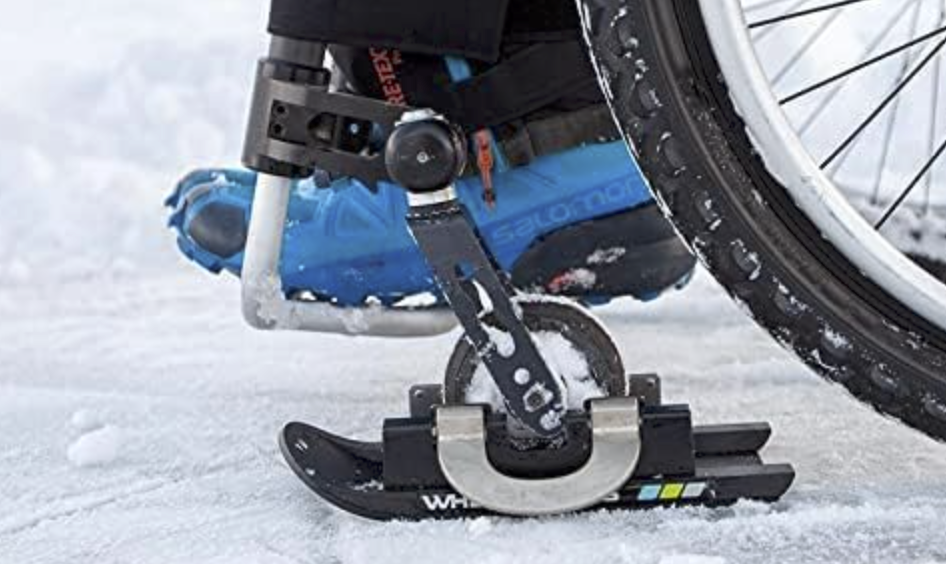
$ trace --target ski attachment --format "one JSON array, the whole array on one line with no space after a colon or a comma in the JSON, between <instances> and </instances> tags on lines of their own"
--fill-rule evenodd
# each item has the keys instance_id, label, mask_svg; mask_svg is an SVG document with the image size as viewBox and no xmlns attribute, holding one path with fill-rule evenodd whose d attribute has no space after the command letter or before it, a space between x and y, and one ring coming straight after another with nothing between
<instances>
[{"instance_id":1,"label":"ski attachment","mask_svg":"<svg viewBox=\"0 0 946 564\"><path fill-rule=\"evenodd\" d=\"M422 386L411 390L411 417L386 420L381 443L351 441L299 422L286 426L279 440L288 464L310 489L333 505L363 517L386 520L467 517L491 514L534 516L598 509L626 509L676 505L723 505L745 498L772 501L785 493L795 477L791 466L763 464L759 451L772 433L766 424L693 428L689 407L661 404L659 379L652 375L626 379L618 350L597 321L573 302L523 297L498 268L457 197L455 183L467 168L468 136L435 111L401 107L329 91L330 76L321 66L325 45L275 37L270 58L261 62L246 148L245 164L261 172L247 248L271 251L248 255L244 269L247 317L265 327L268 319L288 319L290 328L333 328L322 311L294 309L271 299L285 215L289 178L310 174L315 167L372 181L387 178L406 189L410 206L408 224L464 334L454 353L444 386ZM540 337L548 332L584 363L578 375L555 369ZM467 394L479 368L484 369L499 398L488 405L470 405ZM413 334L406 318L380 320L372 334ZM361 143L366 130L385 138L383 154L366 152Z\"/></svg>"},{"instance_id":2,"label":"ski attachment","mask_svg":"<svg viewBox=\"0 0 946 564\"><path fill-rule=\"evenodd\" d=\"M336 507L362 517L379 520L413 520L470 518L487 515L537 516L545 511L521 511L516 505L522 498L510 494L499 502L507 511L489 508L452 485L439 459L437 406L425 416L386 420L382 443L353 442L304 423L289 423L280 435L281 448L292 469L308 488ZM686 505L725 506L742 499L776 501L787 491L796 476L790 464L764 464L759 452L771 437L771 428L765 423L693 427L688 406L652 404L635 397L629 401L640 406L639 435L640 443L639 460L627 459L628 479L612 490L586 499L572 511L645 509ZM565 418L569 441L557 447L520 450L510 439L505 415L494 413L485 414L485 446L487 458L496 471L517 481L546 480L572 475L586 464L597 444L584 413L572 412ZM653 381L654 375L632 378L632 384L645 378ZM428 395L439 386L424 386ZM481 487L490 488L496 482L487 481Z\"/></svg>"}]
</instances>

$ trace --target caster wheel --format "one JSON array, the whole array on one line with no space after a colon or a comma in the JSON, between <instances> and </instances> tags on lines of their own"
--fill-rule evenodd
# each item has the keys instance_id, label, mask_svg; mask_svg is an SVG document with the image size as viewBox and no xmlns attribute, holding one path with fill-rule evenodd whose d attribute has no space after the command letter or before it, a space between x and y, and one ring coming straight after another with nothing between
<instances>
[{"instance_id":1,"label":"caster wheel","mask_svg":"<svg viewBox=\"0 0 946 564\"><path fill-rule=\"evenodd\" d=\"M615 395L626 395L628 384L619 352L611 337L598 321L578 305L561 299L536 297L514 301L521 308L524 322L536 342L538 349L561 386L569 410L583 410L586 400ZM444 386L444 400L447 405L468 404L488 404L497 412L506 410L500 393L487 369L465 336L457 344L448 364Z\"/></svg>"}]
</instances>

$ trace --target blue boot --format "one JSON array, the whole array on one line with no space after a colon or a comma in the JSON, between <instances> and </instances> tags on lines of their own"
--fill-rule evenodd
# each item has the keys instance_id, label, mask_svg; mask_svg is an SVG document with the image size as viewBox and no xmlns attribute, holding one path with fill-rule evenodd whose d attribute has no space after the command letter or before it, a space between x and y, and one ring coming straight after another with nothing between
<instances>
[{"instance_id":1,"label":"blue boot","mask_svg":"<svg viewBox=\"0 0 946 564\"><path fill-rule=\"evenodd\" d=\"M520 288L602 302L621 296L650 299L690 278L695 262L656 207L622 143L614 142L575 148L536 159L527 165L496 172L494 179L495 204L487 205L479 176L461 178L456 188L485 242L501 266ZM281 266L284 288L289 296L302 292L342 306L362 305L370 300L391 306L406 297L427 293L438 295L435 282L406 226L406 192L393 184L380 183L375 193L354 179L340 179L321 189L311 179L295 183L291 196ZM256 175L242 170L202 170L186 176L166 203L173 210L170 225L177 231L179 247L186 256L212 272L240 274Z\"/></svg>"}]
</instances>

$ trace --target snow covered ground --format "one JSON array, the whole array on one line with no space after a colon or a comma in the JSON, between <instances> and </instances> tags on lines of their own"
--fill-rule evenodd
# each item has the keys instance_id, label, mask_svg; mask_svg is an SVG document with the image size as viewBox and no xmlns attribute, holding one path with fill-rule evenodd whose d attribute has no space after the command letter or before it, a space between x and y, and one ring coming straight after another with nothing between
<instances>
[{"instance_id":1,"label":"snow covered ground","mask_svg":"<svg viewBox=\"0 0 946 564\"><path fill-rule=\"evenodd\" d=\"M280 460L274 435L284 422L303 419L363 438L377 437L383 415L402 413L406 388L417 381L437 381L455 336L407 343L251 332L240 321L235 282L205 275L178 258L159 203L177 176L190 166L234 162L239 151L247 88L255 56L262 51L263 3L256 0L137 0L133 5L115 0L44 0L5 7L0 31L0 266L0 563L426 563L583 562L592 563L853 562L946 562L946 448L875 415L815 377L775 346L702 273L688 290L651 305L618 303L602 312L633 368L663 373L669 399L692 401L699 421L772 420L777 432L767 458L796 463L800 476L792 493L776 506L748 504L717 511L696 509L523 521L496 519L449 523L377 524L338 514L304 490Z\"/></svg>"},{"instance_id":2,"label":"snow covered ground","mask_svg":"<svg viewBox=\"0 0 946 564\"><path fill-rule=\"evenodd\" d=\"M700 421L772 420L778 432L766 456L774 461L794 461L800 471L797 486L783 503L770 507L750 503L726 510L684 510L612 515L600 514L540 521L482 520L465 523L377 524L339 514L308 493L279 459L275 436L282 423L299 418L364 438L378 437L382 415L403 413L405 388L419 380L437 380L452 341L448 338L403 343L250 332L238 320L236 286L180 266L159 277L115 276L50 285L3 287L0 302L0 430L0 563L60 562L311 562L315 563L436 562L775 562L833 561L946 562L946 449L875 415L807 373L742 316L705 276L688 290L649 307L624 303L609 307L603 316L615 332L631 366L663 373L670 399L691 399Z\"/></svg>"}]
</instances>

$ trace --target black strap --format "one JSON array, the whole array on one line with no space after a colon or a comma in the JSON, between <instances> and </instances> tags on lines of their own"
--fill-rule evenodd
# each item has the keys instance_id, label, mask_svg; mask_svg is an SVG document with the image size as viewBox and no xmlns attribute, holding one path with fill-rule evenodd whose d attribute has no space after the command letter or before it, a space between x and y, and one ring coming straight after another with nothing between
<instances>
[{"instance_id":1,"label":"black strap","mask_svg":"<svg viewBox=\"0 0 946 564\"><path fill-rule=\"evenodd\" d=\"M455 84L448 91L443 106L448 116L456 120L467 130L476 130L496 126L521 117L595 84L597 80L584 48L578 40L534 45L503 61L485 72L466 81Z\"/></svg>"},{"instance_id":2,"label":"black strap","mask_svg":"<svg viewBox=\"0 0 946 564\"><path fill-rule=\"evenodd\" d=\"M600 103L575 111L557 113L546 117L512 122L494 130L498 147L507 165L514 167L526 166L540 157L551 155L582 146L616 141L622 138L606 103ZM464 176L477 176L481 174L475 162L470 162L464 172Z\"/></svg>"},{"instance_id":3,"label":"black strap","mask_svg":"<svg viewBox=\"0 0 946 564\"><path fill-rule=\"evenodd\" d=\"M578 37L580 29L574 0L272 0L269 30L274 35L302 40L369 48L393 48L412 53L435 55L455 55L486 62L495 62L500 58L504 41L521 42L558 40Z\"/></svg>"},{"instance_id":4,"label":"black strap","mask_svg":"<svg viewBox=\"0 0 946 564\"><path fill-rule=\"evenodd\" d=\"M568 149L590 144L609 142L620 139L620 135L607 104L601 103L575 111L558 113L548 117L512 123L497 130L497 141L508 164L514 167L523 166L542 156L559 153Z\"/></svg>"},{"instance_id":5,"label":"black strap","mask_svg":"<svg viewBox=\"0 0 946 564\"><path fill-rule=\"evenodd\" d=\"M575 2L571 0L511 0L506 21L505 38L506 42L518 42L551 41L569 39L581 39L581 26Z\"/></svg>"},{"instance_id":6,"label":"black strap","mask_svg":"<svg viewBox=\"0 0 946 564\"><path fill-rule=\"evenodd\" d=\"M499 59L509 0L272 0L269 30L274 35L302 40L325 43L335 43L359 47L396 48L408 52L437 55L457 55L485 61L494 61Z\"/></svg>"}]
</instances>

